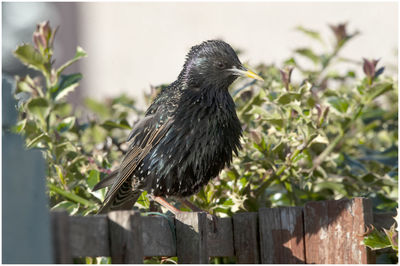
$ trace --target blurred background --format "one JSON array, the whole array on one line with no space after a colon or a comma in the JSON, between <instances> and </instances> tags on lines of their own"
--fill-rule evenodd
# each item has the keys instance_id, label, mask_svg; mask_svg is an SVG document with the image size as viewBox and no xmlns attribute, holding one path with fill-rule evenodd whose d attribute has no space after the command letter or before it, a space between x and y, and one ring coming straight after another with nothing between
<instances>
[{"instance_id":1,"label":"blurred background","mask_svg":"<svg viewBox=\"0 0 400 266\"><path fill-rule=\"evenodd\" d=\"M21 42L32 42L31 35L35 28L36 23L49 19L52 27L59 25L55 46L56 67L73 56L77 45L84 48L89 56L67 70L68 73L81 72L84 76L80 87L69 98L78 105L85 96L100 99L125 93L134 96L138 102L139 106L144 107L143 92L150 89L150 85L172 82L178 75L184 62L185 56L190 47L208 39L221 38L243 52L240 56L241 60L251 66L261 63L281 65L295 47L304 46L315 46L308 38L293 29L299 25L320 31L327 40L335 38L328 25L348 22L348 32L361 31L359 35L341 52L342 56L361 61L362 57L381 58L380 64L386 66L386 71L397 71L398 9L398 2L364 2L350 3L340 2L332 3L316 2L308 3L254 2L250 3L236 2L201 3L195 2L162 2L154 3L136 2L114 3L54 3L48 2L12 3L2 2L2 58L3 72L11 75L27 73L27 69L12 56L12 51Z\"/></svg>"}]
</instances>

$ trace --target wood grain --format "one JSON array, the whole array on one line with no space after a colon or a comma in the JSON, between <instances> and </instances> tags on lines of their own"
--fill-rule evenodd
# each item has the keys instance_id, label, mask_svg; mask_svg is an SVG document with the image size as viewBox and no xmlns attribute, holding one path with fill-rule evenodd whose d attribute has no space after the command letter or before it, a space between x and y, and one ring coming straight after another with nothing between
<instances>
[{"instance_id":1,"label":"wood grain","mask_svg":"<svg viewBox=\"0 0 400 266\"><path fill-rule=\"evenodd\" d=\"M69 216L70 230L69 235L71 246L71 253L74 258L87 256L92 257L106 256L110 256L110 248L109 244L110 240L109 235L108 220L106 215L98 215L94 216Z\"/></svg>"},{"instance_id":2,"label":"wood grain","mask_svg":"<svg viewBox=\"0 0 400 266\"><path fill-rule=\"evenodd\" d=\"M176 256L176 251L175 228L175 222L173 217L169 218L172 220L168 221L167 218L157 216L141 216L142 222L142 227L143 233L142 235L144 256Z\"/></svg>"},{"instance_id":3,"label":"wood grain","mask_svg":"<svg viewBox=\"0 0 400 266\"><path fill-rule=\"evenodd\" d=\"M250 213L238 213L233 215L233 229L235 253L237 261L237 263L244 264L259 264L260 262L259 244L258 227L258 213L252 212Z\"/></svg>"},{"instance_id":4,"label":"wood grain","mask_svg":"<svg viewBox=\"0 0 400 266\"><path fill-rule=\"evenodd\" d=\"M181 212L176 215L176 225L177 247L177 254L179 263L191 263L204 264L209 263L209 258L207 246L207 214L204 212Z\"/></svg>"},{"instance_id":5,"label":"wood grain","mask_svg":"<svg viewBox=\"0 0 400 266\"><path fill-rule=\"evenodd\" d=\"M223 257L235 256L234 251L233 237L233 233L232 218L223 218L217 217L215 225L216 228L214 230L214 224L211 219L207 219L207 240L208 256Z\"/></svg>"},{"instance_id":6,"label":"wood grain","mask_svg":"<svg viewBox=\"0 0 400 266\"><path fill-rule=\"evenodd\" d=\"M107 214L108 215L110 238L110 247L112 263L125 263L138 264L143 263L143 259L142 230L141 231L142 223L140 213L132 211L114 211Z\"/></svg>"},{"instance_id":7,"label":"wood grain","mask_svg":"<svg viewBox=\"0 0 400 266\"><path fill-rule=\"evenodd\" d=\"M305 231L306 259L307 263L330 263L335 264L340 263L344 264L373 263L374 259L373 255L362 243L366 225L372 224L372 209L370 200L363 198L355 198L353 199L333 200L317 202L310 202L305 205L304 213Z\"/></svg>"}]
</instances>

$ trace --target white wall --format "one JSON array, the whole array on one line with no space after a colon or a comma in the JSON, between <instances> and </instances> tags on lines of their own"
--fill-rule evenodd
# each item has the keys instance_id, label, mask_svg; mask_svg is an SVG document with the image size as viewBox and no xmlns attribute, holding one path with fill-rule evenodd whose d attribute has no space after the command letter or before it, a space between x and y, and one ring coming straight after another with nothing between
<instances>
[{"instance_id":1,"label":"white wall","mask_svg":"<svg viewBox=\"0 0 400 266\"><path fill-rule=\"evenodd\" d=\"M347 21L350 33L357 29L362 33L344 48L342 55L358 60L363 57L380 58L383 64L397 65L398 15L398 2L358 2L354 3L338 2L334 3L320 2L315 3L245 2L226 2L208 3L188 2L170 3L166 2L154 3L134 2L128 3L82 3L78 5L80 31L78 38L79 44L88 52L89 57L83 61L81 70L84 75L82 86L86 95L98 98L119 94L125 92L136 97L142 103L143 90L148 90L150 84L171 83L177 76L183 64L185 55L191 46L211 38L222 38L233 46L246 51L241 56L241 60L252 65L260 62L281 64L283 59L289 56L293 48L308 45L309 40L299 33L293 30L295 26L300 25L321 31L327 40L333 38L328 25Z\"/></svg>"}]
</instances>

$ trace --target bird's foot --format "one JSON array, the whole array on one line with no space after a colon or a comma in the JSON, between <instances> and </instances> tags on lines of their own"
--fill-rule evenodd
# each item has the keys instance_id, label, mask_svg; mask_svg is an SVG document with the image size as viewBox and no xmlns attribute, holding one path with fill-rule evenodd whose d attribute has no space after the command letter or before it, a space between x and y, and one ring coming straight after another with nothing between
<instances>
[{"instance_id":1,"label":"bird's foot","mask_svg":"<svg viewBox=\"0 0 400 266\"><path fill-rule=\"evenodd\" d=\"M168 202L162 197L158 196L152 196L153 200L157 202L161 205L168 209L170 211L175 215L180 212L181 212L181 211L172 205Z\"/></svg>"}]
</instances>

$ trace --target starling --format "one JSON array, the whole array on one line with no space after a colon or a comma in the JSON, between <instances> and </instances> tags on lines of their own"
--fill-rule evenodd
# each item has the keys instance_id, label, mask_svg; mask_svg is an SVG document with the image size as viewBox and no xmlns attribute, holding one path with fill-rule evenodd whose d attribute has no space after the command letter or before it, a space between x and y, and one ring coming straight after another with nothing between
<instances>
[{"instance_id":1,"label":"starling","mask_svg":"<svg viewBox=\"0 0 400 266\"><path fill-rule=\"evenodd\" d=\"M209 40L191 48L187 56L182 70L176 80L160 92L147 110L144 117L135 124L127 139L129 147L118 169L94 186L95 190L111 185L99 213L103 213L112 210L131 209L143 191L147 191L155 200L173 211L176 210L163 199L164 196L173 196L179 199L183 199L194 194L202 187L219 174L221 170L231 162L233 151L236 155L240 147L241 125L236 113L234 102L227 89L238 76L246 76L254 79L263 80L257 75L243 66L235 52L229 44L220 40Z\"/></svg>"}]
</instances>

